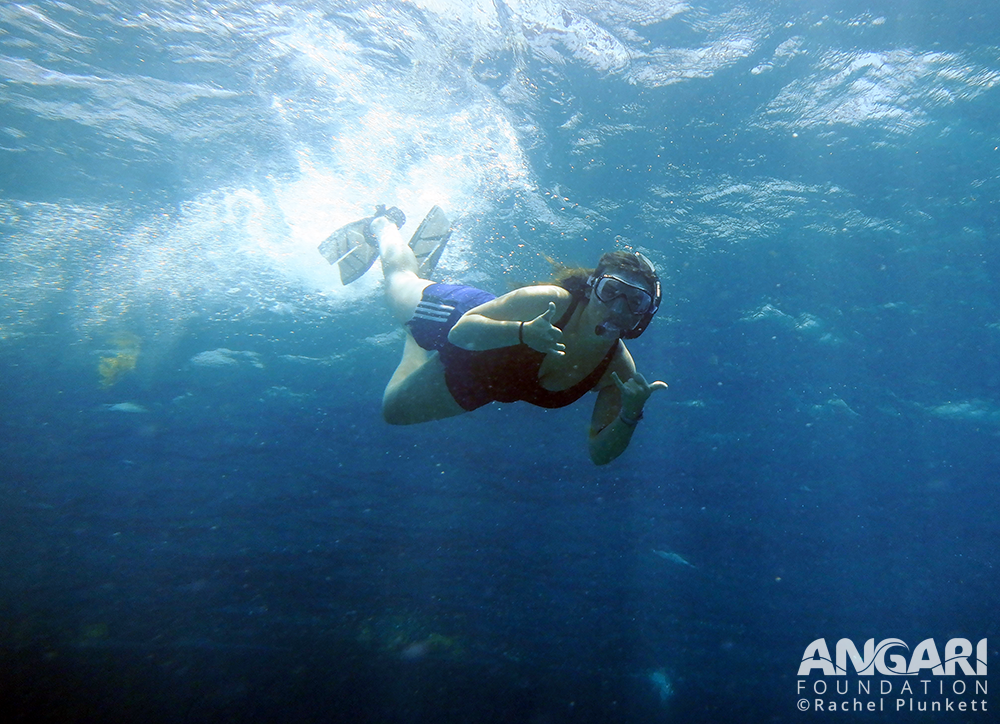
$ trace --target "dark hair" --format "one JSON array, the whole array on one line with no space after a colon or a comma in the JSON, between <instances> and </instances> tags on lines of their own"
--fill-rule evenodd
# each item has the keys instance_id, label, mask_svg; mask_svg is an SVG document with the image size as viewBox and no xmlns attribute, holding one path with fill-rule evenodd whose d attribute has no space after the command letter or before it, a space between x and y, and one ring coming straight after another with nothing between
<instances>
[{"instance_id":1,"label":"dark hair","mask_svg":"<svg viewBox=\"0 0 1000 724\"><path fill-rule=\"evenodd\" d=\"M586 297L589 293L589 283L592 277L598 276L609 270L617 270L634 273L645 281L651 289L655 289L658 278L654 271L635 254L631 252L621 251L604 253L600 258L596 269L589 269L581 267L567 267L558 262L550 260L556 268L553 277L548 283L560 286L575 295Z\"/></svg>"},{"instance_id":2,"label":"dark hair","mask_svg":"<svg viewBox=\"0 0 1000 724\"><path fill-rule=\"evenodd\" d=\"M592 274L599 276L609 270L618 270L632 273L642 278L648 285L650 289L655 289L658 279L654 270L639 256L631 252L616 251L606 253L600 258L597 268Z\"/></svg>"},{"instance_id":3,"label":"dark hair","mask_svg":"<svg viewBox=\"0 0 1000 724\"><path fill-rule=\"evenodd\" d=\"M553 276L552 280L546 283L554 284L565 289L575 296L582 297L586 297L588 293L588 282L595 270L578 267L569 267L558 265Z\"/></svg>"}]
</instances>

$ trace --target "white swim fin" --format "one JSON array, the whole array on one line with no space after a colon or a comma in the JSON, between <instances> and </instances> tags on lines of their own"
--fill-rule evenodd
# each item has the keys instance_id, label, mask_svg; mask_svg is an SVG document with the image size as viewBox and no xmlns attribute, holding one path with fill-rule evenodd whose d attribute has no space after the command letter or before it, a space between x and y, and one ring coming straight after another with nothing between
<instances>
[{"instance_id":1,"label":"white swim fin","mask_svg":"<svg viewBox=\"0 0 1000 724\"><path fill-rule=\"evenodd\" d=\"M365 233L371 221L370 217L349 224L336 230L319 246L319 250L329 263L338 265L342 284L347 285L358 279L371 267L378 255L378 250L366 242Z\"/></svg>"},{"instance_id":2,"label":"white swim fin","mask_svg":"<svg viewBox=\"0 0 1000 724\"><path fill-rule=\"evenodd\" d=\"M395 207L386 210L385 206L378 206L376 210L376 215L352 222L336 230L320 244L319 250L329 263L338 265L342 284L347 285L359 279L373 264L378 255L377 241L370 235L369 227L374 218L385 216L399 227L405 224L405 217L401 211Z\"/></svg>"},{"instance_id":3,"label":"white swim fin","mask_svg":"<svg viewBox=\"0 0 1000 724\"><path fill-rule=\"evenodd\" d=\"M424 279L429 279L444 251L452 232L450 221L445 213L440 207L435 205L427 214L409 241L409 245L416 257L419 266L418 275Z\"/></svg>"}]
</instances>

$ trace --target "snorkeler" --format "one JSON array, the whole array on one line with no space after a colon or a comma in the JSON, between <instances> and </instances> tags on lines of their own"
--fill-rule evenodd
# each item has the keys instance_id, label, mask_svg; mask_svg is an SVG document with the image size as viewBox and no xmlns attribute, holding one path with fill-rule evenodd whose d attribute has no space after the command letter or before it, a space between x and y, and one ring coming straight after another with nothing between
<instances>
[{"instance_id":1,"label":"snorkeler","mask_svg":"<svg viewBox=\"0 0 1000 724\"><path fill-rule=\"evenodd\" d=\"M358 278L381 256L388 308L407 331L402 359L385 390L382 409L386 422L401 425L437 420L469 412L488 403L523 401L549 409L570 405L592 389L598 392L590 427L589 450L592 461L602 466L626 450L650 394L668 386L660 381L649 383L638 373L623 340L637 337L647 328L661 301L661 286L652 263L640 253L619 252L603 254L595 271L572 271L554 283L524 287L499 297L469 286L433 283L428 278L451 231L444 213L435 206L407 245L398 231L406 221L400 209L379 207L375 216L355 222L333 233L319 249L331 263L338 263L345 284Z\"/></svg>"}]
</instances>

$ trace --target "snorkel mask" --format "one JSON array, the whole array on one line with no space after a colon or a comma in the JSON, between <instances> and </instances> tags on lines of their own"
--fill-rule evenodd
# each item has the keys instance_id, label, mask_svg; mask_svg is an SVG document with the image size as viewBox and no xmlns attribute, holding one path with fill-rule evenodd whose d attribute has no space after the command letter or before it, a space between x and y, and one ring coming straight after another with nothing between
<instances>
[{"instance_id":1,"label":"snorkel mask","mask_svg":"<svg viewBox=\"0 0 1000 724\"><path fill-rule=\"evenodd\" d=\"M605 304L609 305L620 299L624 299L624 314L616 314L610 319L598 325L594 332L600 336L613 336L626 339L636 339L646 329L659 307L662 297L661 285L654 266L650 260L641 253L636 252L635 256L654 278L652 290L644 286L638 286L613 273L599 267L587 281L588 288L592 289L598 300Z\"/></svg>"}]
</instances>

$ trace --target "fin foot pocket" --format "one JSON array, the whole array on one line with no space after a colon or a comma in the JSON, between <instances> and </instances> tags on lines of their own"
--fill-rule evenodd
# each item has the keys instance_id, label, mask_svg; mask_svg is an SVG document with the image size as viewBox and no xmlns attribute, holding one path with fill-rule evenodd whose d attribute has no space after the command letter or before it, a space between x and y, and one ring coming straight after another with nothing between
<instances>
[{"instance_id":1,"label":"fin foot pocket","mask_svg":"<svg viewBox=\"0 0 1000 724\"><path fill-rule=\"evenodd\" d=\"M402 210L394 206L387 209L384 204L380 204L376 208L375 218L386 217L400 229L406 224L406 217Z\"/></svg>"}]
</instances>

